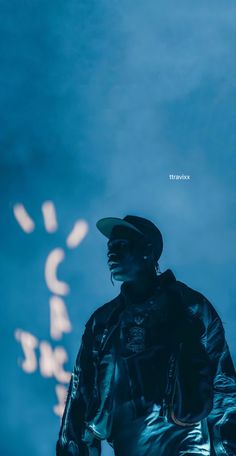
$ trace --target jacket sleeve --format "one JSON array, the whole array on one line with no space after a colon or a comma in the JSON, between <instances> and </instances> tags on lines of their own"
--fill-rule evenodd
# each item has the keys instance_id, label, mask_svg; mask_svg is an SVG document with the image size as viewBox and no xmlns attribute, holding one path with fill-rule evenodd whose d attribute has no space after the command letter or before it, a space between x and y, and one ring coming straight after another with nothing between
<instances>
[{"instance_id":1,"label":"jacket sleeve","mask_svg":"<svg viewBox=\"0 0 236 456\"><path fill-rule=\"evenodd\" d=\"M56 456L100 456L101 452L101 442L91 435L90 441L83 441L83 437L85 433L85 416L89 400L93 391L94 373L94 369L92 351L93 336L92 325L93 320L92 316L86 325L85 331L82 337L82 341L73 370L69 386L67 398L63 415L58 439L56 447Z\"/></svg>"},{"instance_id":2,"label":"jacket sleeve","mask_svg":"<svg viewBox=\"0 0 236 456\"><path fill-rule=\"evenodd\" d=\"M208 303L211 315L207 329L207 349L211 364L212 373L214 380L214 391L213 408L208 418L209 429L212 443L216 456L220 456L225 455L229 456L236 455L236 378L235 371L228 345L225 338L225 332L220 318L214 308Z\"/></svg>"},{"instance_id":3,"label":"jacket sleeve","mask_svg":"<svg viewBox=\"0 0 236 456\"><path fill-rule=\"evenodd\" d=\"M172 408L172 417L177 424L177 422L187 425L193 424L200 421L208 416L212 408L213 402L213 380L208 356L206 348L206 328L202 316L198 311L199 306L198 301L199 297L189 289L181 287L181 298L177 307L178 313L176 320L177 338L180 342L176 366L176 375L175 390Z\"/></svg>"}]
</instances>

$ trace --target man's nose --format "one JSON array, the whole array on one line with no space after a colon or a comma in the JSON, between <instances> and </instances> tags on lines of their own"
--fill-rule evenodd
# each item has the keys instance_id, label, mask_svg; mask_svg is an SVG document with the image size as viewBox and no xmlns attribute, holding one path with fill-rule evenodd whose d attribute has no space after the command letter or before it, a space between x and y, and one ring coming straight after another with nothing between
<instances>
[{"instance_id":1,"label":"man's nose","mask_svg":"<svg viewBox=\"0 0 236 456\"><path fill-rule=\"evenodd\" d=\"M113 251L110 251L107 253L108 259L109 260L117 259L119 256L118 252Z\"/></svg>"},{"instance_id":2,"label":"man's nose","mask_svg":"<svg viewBox=\"0 0 236 456\"><path fill-rule=\"evenodd\" d=\"M128 247L129 246L118 243L114 243L113 245L108 246L108 251L107 253L108 259L113 258L111 259L117 258L115 259L120 259L125 255L128 253Z\"/></svg>"},{"instance_id":3,"label":"man's nose","mask_svg":"<svg viewBox=\"0 0 236 456\"><path fill-rule=\"evenodd\" d=\"M113 250L109 250L107 254L108 258L108 262L113 262L111 261L117 262L121 260L122 256L122 252L118 249L111 249Z\"/></svg>"}]
</instances>

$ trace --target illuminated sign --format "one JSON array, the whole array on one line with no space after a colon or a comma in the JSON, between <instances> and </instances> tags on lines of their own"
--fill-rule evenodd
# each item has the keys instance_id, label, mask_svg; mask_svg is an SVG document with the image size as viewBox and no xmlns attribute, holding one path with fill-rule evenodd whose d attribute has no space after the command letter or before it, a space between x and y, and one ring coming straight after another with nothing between
<instances>
[{"instance_id":1,"label":"illuminated sign","mask_svg":"<svg viewBox=\"0 0 236 456\"><path fill-rule=\"evenodd\" d=\"M57 382L55 389L58 402L53 408L55 414L62 417L67 389L66 385L70 382L71 373L65 370L64 365L68 360L68 355L66 349L61 345L57 345L54 349L48 340L40 340L33 334L18 327L15 331L15 338L21 345L24 357L23 361L20 362L21 367L26 374L31 374L38 370L43 377L50 378L54 377ZM65 251L60 246L50 251L45 261L44 274L46 286L52 294L49 299L50 323L50 338L57 341L61 340L64 333L68 333L72 331L72 325L68 313L66 304L63 298L69 294L70 290L69 286L66 282L59 280L57 274L58 266L64 261L65 255ZM76 221L66 240L66 244L69 249L74 249L80 244L87 234L88 230L88 225L85 220L81 219ZM23 204L16 204L13 208L13 212L16 220L23 231L27 234L31 234L35 229L35 224ZM58 226L55 207L52 201L46 201L41 205L45 229L49 233L57 232Z\"/></svg>"}]
</instances>

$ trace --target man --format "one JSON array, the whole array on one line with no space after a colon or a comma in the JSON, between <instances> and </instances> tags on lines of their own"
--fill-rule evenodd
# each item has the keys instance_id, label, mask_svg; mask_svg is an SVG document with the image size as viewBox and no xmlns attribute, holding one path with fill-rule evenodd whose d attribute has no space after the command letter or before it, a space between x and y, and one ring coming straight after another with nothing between
<instances>
[{"instance_id":1,"label":"man","mask_svg":"<svg viewBox=\"0 0 236 456\"><path fill-rule=\"evenodd\" d=\"M162 235L157 227L150 221L141 217L128 215L122 219L110 217L99 220L96 227L108 238L108 263L113 279L123 282L118 296L95 311L87 323L72 375L57 446L57 456L99 456L101 452L101 440L106 439L113 447L115 456L209 456L236 455L236 381L235 372L220 318L213 307L202 294L177 281L170 269L160 274L158 262L163 248Z\"/></svg>"}]
</instances>

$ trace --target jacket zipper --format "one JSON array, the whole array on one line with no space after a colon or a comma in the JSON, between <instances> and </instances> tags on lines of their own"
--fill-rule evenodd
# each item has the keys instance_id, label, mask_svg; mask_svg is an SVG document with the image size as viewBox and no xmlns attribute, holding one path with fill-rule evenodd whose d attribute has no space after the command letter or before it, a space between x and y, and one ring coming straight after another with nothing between
<instances>
[{"instance_id":1,"label":"jacket zipper","mask_svg":"<svg viewBox=\"0 0 236 456\"><path fill-rule=\"evenodd\" d=\"M175 424L180 425L178 426L186 427L190 426L190 427L195 425L199 422L189 423L183 422L176 418L175 414L174 413L173 406L173 402L175 390L176 383L175 381L175 385L174 385L172 397L170 405L170 415Z\"/></svg>"},{"instance_id":2,"label":"jacket zipper","mask_svg":"<svg viewBox=\"0 0 236 456\"><path fill-rule=\"evenodd\" d=\"M121 307L120 312L120 313L118 317L118 320L109 332L109 330L110 329L106 328L104 330L100 344L99 352L101 353L104 349L106 345L113 333L116 329L119 326L121 317L122 309ZM115 312L119 306L118 305L116 309L114 309L113 313L115 313Z\"/></svg>"},{"instance_id":3,"label":"jacket zipper","mask_svg":"<svg viewBox=\"0 0 236 456\"><path fill-rule=\"evenodd\" d=\"M177 359L177 355L173 354L172 354L170 358L169 365L167 385L165 393L165 396L162 403L163 415L165 421L168 421L171 416L172 421L176 424L184 427L193 426L198 423L197 422L193 423L189 423L183 422L176 418L173 407L174 397L175 392L176 388L176 375ZM182 342L179 347L178 353L179 353L182 345Z\"/></svg>"},{"instance_id":4,"label":"jacket zipper","mask_svg":"<svg viewBox=\"0 0 236 456\"><path fill-rule=\"evenodd\" d=\"M176 356L172 354L169 361L169 367L168 372L167 383L164 397L162 401L162 406L163 416L166 422L167 421L168 421L169 416L170 402L169 397L170 399L171 391L174 390L173 385L173 378L175 370ZM173 398L174 394L172 394Z\"/></svg>"},{"instance_id":5,"label":"jacket zipper","mask_svg":"<svg viewBox=\"0 0 236 456\"><path fill-rule=\"evenodd\" d=\"M118 319L118 321L109 332L108 328L107 328L104 330L100 345L100 351L99 349L100 354L102 353L112 335L119 325L120 324L120 320L121 314ZM133 407L134 413L135 415L136 413L135 403L134 400L132 399L133 395L133 386L132 381L129 375L128 369L128 365L127 360L125 360L125 364L128 377L130 391L131 393L131 402Z\"/></svg>"},{"instance_id":6,"label":"jacket zipper","mask_svg":"<svg viewBox=\"0 0 236 456\"><path fill-rule=\"evenodd\" d=\"M131 377L129 374L128 361L127 359L124 359L126 368L127 376L128 376L128 380L130 392L131 404L133 409L134 415L134 420L137 417L137 413L135 405L134 397L133 384Z\"/></svg>"}]
</instances>

